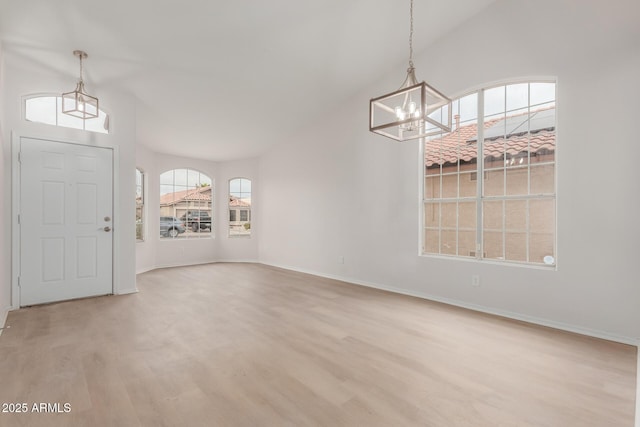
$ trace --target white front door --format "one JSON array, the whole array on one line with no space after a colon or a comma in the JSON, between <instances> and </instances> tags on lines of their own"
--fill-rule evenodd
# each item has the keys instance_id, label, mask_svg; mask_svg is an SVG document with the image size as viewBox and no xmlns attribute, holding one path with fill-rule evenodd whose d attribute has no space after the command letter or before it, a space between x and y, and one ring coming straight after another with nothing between
<instances>
[{"instance_id":1,"label":"white front door","mask_svg":"<svg viewBox=\"0 0 640 427\"><path fill-rule=\"evenodd\" d=\"M37 139L20 138L20 305L23 306L113 293L112 270L113 185L112 180L113 151L109 149Z\"/></svg>"}]
</instances>

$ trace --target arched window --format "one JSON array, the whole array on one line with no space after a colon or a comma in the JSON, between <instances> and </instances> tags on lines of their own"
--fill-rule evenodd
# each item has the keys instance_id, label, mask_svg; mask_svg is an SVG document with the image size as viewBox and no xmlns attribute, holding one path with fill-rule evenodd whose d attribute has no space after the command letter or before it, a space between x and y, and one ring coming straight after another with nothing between
<instances>
[{"instance_id":1,"label":"arched window","mask_svg":"<svg viewBox=\"0 0 640 427\"><path fill-rule=\"evenodd\" d=\"M145 202L145 188L144 190L145 183L144 174L142 170L136 167L136 241L144 241L145 237L145 208L144 210Z\"/></svg>"},{"instance_id":2,"label":"arched window","mask_svg":"<svg viewBox=\"0 0 640 427\"><path fill-rule=\"evenodd\" d=\"M190 238L211 237L213 222L213 192L212 181L210 177L198 171L190 169L175 169L160 174L160 238Z\"/></svg>"},{"instance_id":3,"label":"arched window","mask_svg":"<svg viewBox=\"0 0 640 427\"><path fill-rule=\"evenodd\" d=\"M24 103L25 119L28 121L47 124L57 126L78 129L107 134L109 133L109 117L103 110L99 110L99 117L85 120L62 113L62 98L58 95L32 95L24 98Z\"/></svg>"},{"instance_id":4,"label":"arched window","mask_svg":"<svg viewBox=\"0 0 640 427\"><path fill-rule=\"evenodd\" d=\"M488 87L453 100L452 111L454 125L451 132L439 134L425 141L424 150L423 234L422 238L422 254L435 254L507 262L551 266L556 265L556 194L555 190L556 162L556 98L555 81L531 81ZM434 114L448 113L438 110Z\"/></svg>"},{"instance_id":5,"label":"arched window","mask_svg":"<svg viewBox=\"0 0 640 427\"><path fill-rule=\"evenodd\" d=\"M234 178L229 181L229 237L242 236L251 236L251 180L246 178Z\"/></svg>"}]
</instances>

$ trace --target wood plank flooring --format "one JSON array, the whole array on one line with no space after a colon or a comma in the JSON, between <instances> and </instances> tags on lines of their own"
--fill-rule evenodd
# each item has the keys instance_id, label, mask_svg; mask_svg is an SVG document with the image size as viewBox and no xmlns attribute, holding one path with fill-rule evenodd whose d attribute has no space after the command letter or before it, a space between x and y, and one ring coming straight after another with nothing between
<instances>
[{"instance_id":1,"label":"wood plank flooring","mask_svg":"<svg viewBox=\"0 0 640 427\"><path fill-rule=\"evenodd\" d=\"M23 309L9 313L7 328L0 338L0 403L48 403L71 404L70 413L0 413L0 426L471 426L562 426L633 427L634 421L636 374L636 348L464 310L437 303L256 264L211 264L152 271L138 276L139 294L95 298Z\"/></svg>"}]
</instances>

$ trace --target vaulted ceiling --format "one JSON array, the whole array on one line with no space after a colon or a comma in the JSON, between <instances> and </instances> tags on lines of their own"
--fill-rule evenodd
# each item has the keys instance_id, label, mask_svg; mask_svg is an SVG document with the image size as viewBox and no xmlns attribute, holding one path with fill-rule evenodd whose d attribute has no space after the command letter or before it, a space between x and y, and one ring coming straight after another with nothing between
<instances>
[{"instance_id":1,"label":"vaulted ceiling","mask_svg":"<svg viewBox=\"0 0 640 427\"><path fill-rule=\"evenodd\" d=\"M206 0L64 0L0 0L0 34L5 52L17 55L34 64L68 76L70 89L77 78L78 62L71 52L78 48L90 53L84 67L88 92L99 95L111 90L129 93L136 99L137 141L156 151L215 160L226 160L257 156L301 126L305 125L366 85L406 63L408 54L409 1L385 0L374 2L363 0L254 0L232 1ZM420 51L489 5L495 0L415 0L415 25L414 50Z\"/></svg>"}]
</instances>

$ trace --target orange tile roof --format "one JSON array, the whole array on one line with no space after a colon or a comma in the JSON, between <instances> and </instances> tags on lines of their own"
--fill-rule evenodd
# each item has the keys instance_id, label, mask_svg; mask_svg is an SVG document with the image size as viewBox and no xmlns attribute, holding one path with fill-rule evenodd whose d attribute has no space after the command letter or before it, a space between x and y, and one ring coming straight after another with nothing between
<instances>
[{"instance_id":1,"label":"orange tile roof","mask_svg":"<svg viewBox=\"0 0 640 427\"><path fill-rule=\"evenodd\" d=\"M234 196L230 196L229 205L231 207L245 207L250 208L251 204L245 201Z\"/></svg>"},{"instance_id":2,"label":"orange tile roof","mask_svg":"<svg viewBox=\"0 0 640 427\"><path fill-rule=\"evenodd\" d=\"M167 194L161 195L160 200L160 205L171 205L177 203L181 201L211 201L211 187L201 187L199 188L185 190Z\"/></svg>"},{"instance_id":3,"label":"orange tile roof","mask_svg":"<svg viewBox=\"0 0 640 427\"><path fill-rule=\"evenodd\" d=\"M427 167L449 164L454 164L459 160L469 162L477 159L477 123L462 126L441 138L425 141L425 163ZM555 151L555 128L545 128L528 133L523 132L497 138L485 139L484 146L484 157L502 158L506 151L508 157L524 152L539 153ZM484 129L487 129L504 119L500 118L484 122Z\"/></svg>"}]
</instances>

